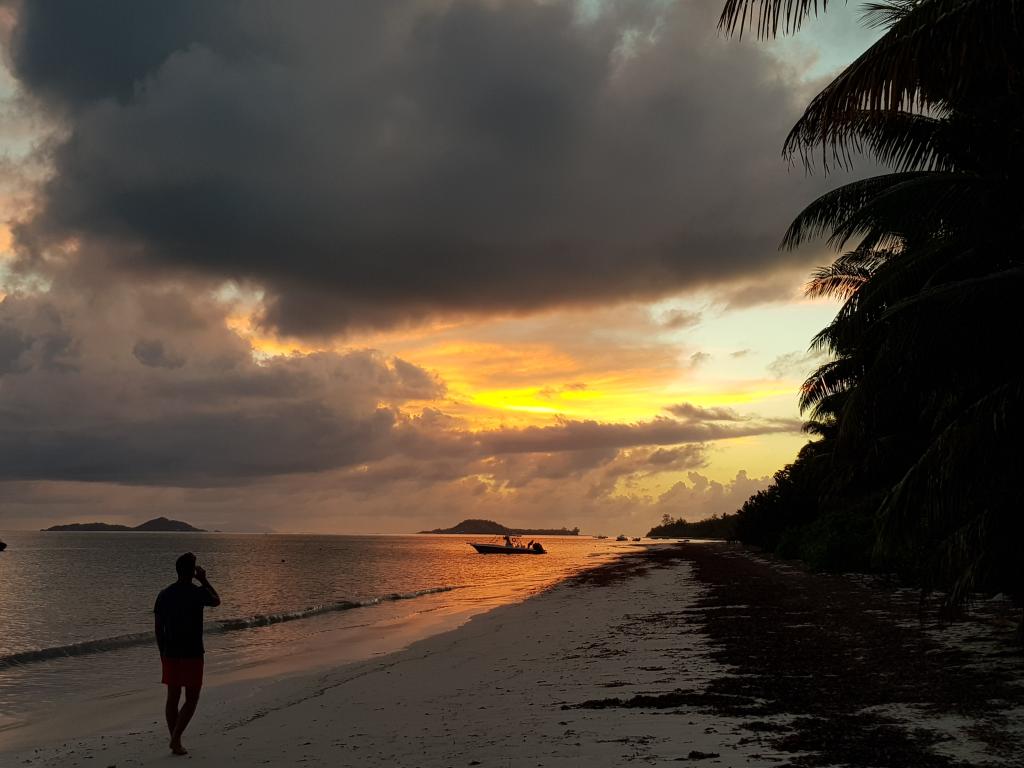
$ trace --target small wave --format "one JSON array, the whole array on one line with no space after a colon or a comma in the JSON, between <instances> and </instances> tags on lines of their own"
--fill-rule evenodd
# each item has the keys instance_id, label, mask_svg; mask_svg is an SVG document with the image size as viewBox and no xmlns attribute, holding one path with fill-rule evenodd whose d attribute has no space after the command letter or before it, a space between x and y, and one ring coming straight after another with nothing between
<instances>
[{"instance_id":1,"label":"small wave","mask_svg":"<svg viewBox=\"0 0 1024 768\"><path fill-rule=\"evenodd\" d=\"M343 601L315 606L296 611L266 614L259 614L245 618L224 620L212 623L205 628L208 633L225 632L280 623L302 619L324 614L371 606L386 602L412 599L431 594L452 591L457 587L436 587L405 593L394 593L361 601Z\"/></svg>"},{"instance_id":2,"label":"small wave","mask_svg":"<svg viewBox=\"0 0 1024 768\"><path fill-rule=\"evenodd\" d=\"M402 593L394 593L359 601L341 601L313 606L297 611L262 614L245 617L207 622L204 626L204 634L209 635L230 632L304 619L325 614L378 605L382 603L412 599L428 595L452 591L459 587L443 586ZM82 641L65 645L29 650L0 656L0 669L65 657L106 652L155 643L153 631L119 635L100 639Z\"/></svg>"},{"instance_id":3,"label":"small wave","mask_svg":"<svg viewBox=\"0 0 1024 768\"><path fill-rule=\"evenodd\" d=\"M18 652L0 657L0 669L67 656L73 656L111 651L155 642L152 630L151 632L127 634L93 640L82 641L66 645Z\"/></svg>"}]
</instances>

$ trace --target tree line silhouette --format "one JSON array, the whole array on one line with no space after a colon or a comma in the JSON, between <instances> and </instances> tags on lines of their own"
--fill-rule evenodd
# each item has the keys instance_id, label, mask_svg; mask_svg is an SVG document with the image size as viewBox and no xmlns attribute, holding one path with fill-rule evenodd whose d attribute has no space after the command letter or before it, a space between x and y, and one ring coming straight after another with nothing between
<instances>
[{"instance_id":1,"label":"tree line silhouette","mask_svg":"<svg viewBox=\"0 0 1024 768\"><path fill-rule=\"evenodd\" d=\"M840 255L812 275L806 295L836 298L842 303L833 321L813 338L812 348L828 353L827 361L810 375L799 394L811 440L770 485L746 501L736 519L736 537L828 570L877 569L900 572L925 587L945 590L948 608L955 608L976 591L1024 593L1024 559L1019 554L1024 528L1021 487L1022 453L1020 446L1024 384L1019 360L1024 324L1020 297L1024 283L1024 36L1024 0L889 0L862 4L864 22L884 30L882 36L815 97L784 142L784 157L825 173L869 158L889 172L845 184L814 201L791 223L781 246L788 249L823 238ZM732 36L751 30L763 38L792 32L826 5L810 0L727 0L719 27Z\"/></svg>"},{"instance_id":2,"label":"tree line silhouette","mask_svg":"<svg viewBox=\"0 0 1024 768\"><path fill-rule=\"evenodd\" d=\"M662 516L661 524L654 527L646 534L648 538L682 538L723 539L730 540L734 538L737 519L737 514L719 514L697 521L688 521L682 518L674 518L667 513Z\"/></svg>"}]
</instances>

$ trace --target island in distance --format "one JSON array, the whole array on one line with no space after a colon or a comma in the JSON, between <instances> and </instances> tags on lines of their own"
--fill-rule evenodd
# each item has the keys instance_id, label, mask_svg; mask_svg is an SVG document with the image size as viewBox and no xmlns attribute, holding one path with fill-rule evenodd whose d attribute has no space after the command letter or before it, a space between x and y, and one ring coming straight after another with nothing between
<instances>
[{"instance_id":1,"label":"island in distance","mask_svg":"<svg viewBox=\"0 0 1024 768\"><path fill-rule=\"evenodd\" d=\"M427 531L420 531L421 534L473 534L496 535L536 536L541 535L568 536L577 536L581 530L577 527L570 529L565 528L555 529L521 529L508 528L493 521L481 519L467 519L450 528L438 529Z\"/></svg>"},{"instance_id":2,"label":"island in distance","mask_svg":"<svg viewBox=\"0 0 1024 768\"><path fill-rule=\"evenodd\" d=\"M47 531L109 531L148 532L205 532L205 530L193 526L187 523L162 517L158 517L133 527L122 525L99 522L58 525L42 530Z\"/></svg>"}]
</instances>

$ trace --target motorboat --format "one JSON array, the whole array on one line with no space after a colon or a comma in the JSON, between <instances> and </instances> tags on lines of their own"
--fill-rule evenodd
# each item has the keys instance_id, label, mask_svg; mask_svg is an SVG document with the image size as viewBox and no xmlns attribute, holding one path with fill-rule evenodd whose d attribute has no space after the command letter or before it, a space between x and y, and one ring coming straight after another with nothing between
<instances>
[{"instance_id":1,"label":"motorboat","mask_svg":"<svg viewBox=\"0 0 1024 768\"><path fill-rule=\"evenodd\" d=\"M547 553L539 543L535 542L533 546L528 547L524 546L520 547L471 542L469 543L479 554L538 555Z\"/></svg>"},{"instance_id":2,"label":"motorboat","mask_svg":"<svg viewBox=\"0 0 1024 768\"><path fill-rule=\"evenodd\" d=\"M528 544L524 544L518 539L506 536L502 543L490 543L468 542L479 554L533 555L547 554L540 542L532 541Z\"/></svg>"},{"instance_id":3,"label":"motorboat","mask_svg":"<svg viewBox=\"0 0 1024 768\"><path fill-rule=\"evenodd\" d=\"M619 542L626 541L628 541L628 537L623 534L621 534L617 536L615 540Z\"/></svg>"},{"instance_id":4,"label":"motorboat","mask_svg":"<svg viewBox=\"0 0 1024 768\"><path fill-rule=\"evenodd\" d=\"M5 550L7 546L5 542L1 541L0 542L0 552L4 551Z\"/></svg>"},{"instance_id":5,"label":"motorboat","mask_svg":"<svg viewBox=\"0 0 1024 768\"><path fill-rule=\"evenodd\" d=\"M632 540L634 542L639 542L641 541L641 537L633 537Z\"/></svg>"}]
</instances>

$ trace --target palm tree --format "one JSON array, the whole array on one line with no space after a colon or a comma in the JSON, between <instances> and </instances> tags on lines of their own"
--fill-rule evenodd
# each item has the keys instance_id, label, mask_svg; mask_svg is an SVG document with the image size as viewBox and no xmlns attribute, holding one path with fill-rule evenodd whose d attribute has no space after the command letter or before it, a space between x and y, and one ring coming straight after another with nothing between
<instances>
[{"instance_id":1,"label":"palm tree","mask_svg":"<svg viewBox=\"0 0 1024 768\"><path fill-rule=\"evenodd\" d=\"M887 561L908 564L924 584L948 587L949 605L958 605L977 587L1024 589L1024 567L1009 545L1024 534L1016 476L1024 466L1012 441L1024 425L1024 385L1014 353L1024 335L1024 322L1016 306L1024 281L1024 26L1024 0L896 0L865 4L865 18L886 32L813 100L784 143L783 155L829 172L867 154L892 172L840 186L812 203L793 221L782 243L789 249L823 236L838 250L853 247L812 277L807 293L843 301L836 318L812 343L833 357L808 378L801 392L801 408L810 413L809 431L824 435L834 473L823 506L853 497L878 498L876 553ZM719 26L731 35L753 28L761 38L796 31L808 16L828 7L805 0L727 0Z\"/></svg>"}]
</instances>

